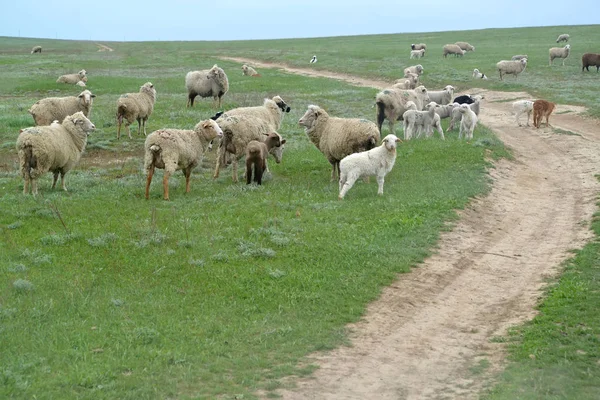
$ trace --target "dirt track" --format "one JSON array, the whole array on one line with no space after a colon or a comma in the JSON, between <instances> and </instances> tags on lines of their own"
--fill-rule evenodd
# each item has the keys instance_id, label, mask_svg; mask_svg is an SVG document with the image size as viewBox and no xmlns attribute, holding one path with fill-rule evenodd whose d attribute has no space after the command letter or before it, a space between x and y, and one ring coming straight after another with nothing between
<instances>
[{"instance_id":1,"label":"dirt track","mask_svg":"<svg viewBox=\"0 0 600 400\"><path fill-rule=\"evenodd\" d=\"M554 275L570 249L579 248L592 236L589 227L600 185L594 175L600 173L600 122L580 116L581 107L559 105L550 119L552 126L574 134L558 133L551 128L517 127L511 112L510 99L530 98L527 94L473 90L485 96L479 121L491 129L514 153L515 161L500 161L492 171L493 189L485 198L477 199L464 211L454 229L443 235L437 253L411 272L400 276L398 280L384 291L380 299L370 305L364 318L352 327L352 347L345 347L323 354L314 354L310 360L321 367L310 377L291 381L292 389L278 392L286 399L475 399L503 364L503 345L492 343L491 338L505 333L507 327L531 318L545 278ZM280 68L292 73L341 79L356 85L380 88L389 86L388 82L367 80L331 73L262 63L245 59L229 59L262 68ZM471 371L482 359L491 362L485 373L474 375Z\"/></svg>"}]
</instances>

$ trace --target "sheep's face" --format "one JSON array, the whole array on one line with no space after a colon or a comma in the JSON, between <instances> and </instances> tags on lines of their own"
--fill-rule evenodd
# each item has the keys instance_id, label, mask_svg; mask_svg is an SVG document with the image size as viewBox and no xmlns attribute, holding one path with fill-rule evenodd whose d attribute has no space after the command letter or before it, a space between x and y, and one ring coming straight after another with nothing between
<instances>
[{"instance_id":1,"label":"sheep's face","mask_svg":"<svg viewBox=\"0 0 600 400\"><path fill-rule=\"evenodd\" d=\"M458 111L463 114L464 114L470 110L468 104L461 104L459 107Z\"/></svg>"},{"instance_id":2,"label":"sheep's face","mask_svg":"<svg viewBox=\"0 0 600 400\"><path fill-rule=\"evenodd\" d=\"M408 110L417 110L417 108L416 104L412 101L407 101L405 105L405 109Z\"/></svg>"},{"instance_id":3,"label":"sheep's face","mask_svg":"<svg viewBox=\"0 0 600 400\"><path fill-rule=\"evenodd\" d=\"M80 94L78 97L83 104L87 106L91 105L93 100L91 100L97 96L93 94L88 90L86 90L81 93Z\"/></svg>"},{"instance_id":4,"label":"sheep's face","mask_svg":"<svg viewBox=\"0 0 600 400\"><path fill-rule=\"evenodd\" d=\"M564 48L568 50L571 48L570 44L567 44Z\"/></svg>"},{"instance_id":5,"label":"sheep's face","mask_svg":"<svg viewBox=\"0 0 600 400\"><path fill-rule=\"evenodd\" d=\"M427 90L424 86L420 86L415 89L415 93L422 99L423 103L428 103L430 100Z\"/></svg>"},{"instance_id":6,"label":"sheep's face","mask_svg":"<svg viewBox=\"0 0 600 400\"><path fill-rule=\"evenodd\" d=\"M425 109L427 110L434 109L440 106L435 102L430 102L426 105ZM408 106L408 101L407 104Z\"/></svg>"},{"instance_id":7,"label":"sheep's face","mask_svg":"<svg viewBox=\"0 0 600 400\"><path fill-rule=\"evenodd\" d=\"M390 151L395 151L397 146L397 143L402 142L399 138L392 134L388 134L383 140L383 145Z\"/></svg>"},{"instance_id":8,"label":"sheep's face","mask_svg":"<svg viewBox=\"0 0 600 400\"><path fill-rule=\"evenodd\" d=\"M82 130L84 133L88 134L95 130L95 126L81 111L76 113L69 117L66 117L65 120L70 119L75 126L79 126Z\"/></svg>"},{"instance_id":9,"label":"sheep's face","mask_svg":"<svg viewBox=\"0 0 600 400\"><path fill-rule=\"evenodd\" d=\"M273 155L276 161L276 163L281 163L285 146L286 140L284 139L279 142L280 143L278 146L272 147L269 151L269 153Z\"/></svg>"},{"instance_id":10,"label":"sheep's face","mask_svg":"<svg viewBox=\"0 0 600 400\"><path fill-rule=\"evenodd\" d=\"M216 138L223 138L223 132L219 125L212 119L207 119L209 120L202 121L196 125L196 131L198 131L198 128L201 127L203 131L203 134L206 140L210 141Z\"/></svg>"},{"instance_id":11,"label":"sheep's face","mask_svg":"<svg viewBox=\"0 0 600 400\"><path fill-rule=\"evenodd\" d=\"M283 112L289 113L291 109L283 100L280 96L275 96L272 100L274 101L281 110Z\"/></svg>"},{"instance_id":12,"label":"sheep's face","mask_svg":"<svg viewBox=\"0 0 600 400\"><path fill-rule=\"evenodd\" d=\"M320 116L319 108L315 106L309 106L308 110L305 113L300 119L298 122L299 125L304 127L308 130L312 128L316 124L319 114Z\"/></svg>"}]
</instances>

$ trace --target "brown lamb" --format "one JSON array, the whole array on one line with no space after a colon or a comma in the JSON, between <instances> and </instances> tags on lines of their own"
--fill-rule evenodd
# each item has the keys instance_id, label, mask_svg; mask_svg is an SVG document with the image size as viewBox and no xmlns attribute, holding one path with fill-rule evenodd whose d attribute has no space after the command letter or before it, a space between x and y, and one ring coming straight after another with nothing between
<instances>
[{"instance_id":1,"label":"brown lamb","mask_svg":"<svg viewBox=\"0 0 600 400\"><path fill-rule=\"evenodd\" d=\"M540 127L542 120L545 116L546 122L546 127L550 126L549 122L549 118L550 114L554 111L556 104L545 100L536 100L533 105L533 123L536 128Z\"/></svg>"},{"instance_id":2,"label":"brown lamb","mask_svg":"<svg viewBox=\"0 0 600 400\"><path fill-rule=\"evenodd\" d=\"M254 182L258 185L262 185L262 176L267 167L267 159L270 148L279 147L285 144L285 139L282 140L280 134L273 132L268 134L264 142L253 140L249 142L246 148L246 176L247 184L252 183L252 172L254 169Z\"/></svg>"}]
</instances>

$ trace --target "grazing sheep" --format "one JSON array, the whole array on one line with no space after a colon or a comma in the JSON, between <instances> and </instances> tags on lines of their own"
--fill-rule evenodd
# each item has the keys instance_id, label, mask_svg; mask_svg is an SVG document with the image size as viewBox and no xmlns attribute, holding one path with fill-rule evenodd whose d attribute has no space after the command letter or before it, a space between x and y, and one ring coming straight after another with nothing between
<instances>
[{"instance_id":1,"label":"grazing sheep","mask_svg":"<svg viewBox=\"0 0 600 400\"><path fill-rule=\"evenodd\" d=\"M280 147L285 144L286 140L282 140L280 134L273 132L268 134L264 142L255 140L249 142L246 148L246 172L247 184L251 184L253 175L252 170L254 170L254 182L258 185L262 185L262 177L267 167L267 158L269 153L272 149Z\"/></svg>"},{"instance_id":2,"label":"grazing sheep","mask_svg":"<svg viewBox=\"0 0 600 400\"><path fill-rule=\"evenodd\" d=\"M190 192L190 178L192 170L201 163L203 156L207 149L209 142L215 138L223 135L222 130L214 120L210 119L198 122L193 130L163 129L152 132L146 139L144 146L145 152L144 163L147 174L145 193L145 198L149 200L149 188L156 168L164 169L163 186L164 200L169 200L169 188L168 183L170 175L178 170L182 170L186 179L186 193Z\"/></svg>"},{"instance_id":3,"label":"grazing sheep","mask_svg":"<svg viewBox=\"0 0 600 400\"><path fill-rule=\"evenodd\" d=\"M40 46L34 46L31 51L31 54L40 53L41 55L42 51L42 47Z\"/></svg>"},{"instance_id":4,"label":"grazing sheep","mask_svg":"<svg viewBox=\"0 0 600 400\"><path fill-rule=\"evenodd\" d=\"M518 125L521 126L519 119L522 114L525 113L527 114L527 121L526 126L529 126L529 121L533 108L534 101L528 100L518 100L512 103L515 114L515 119Z\"/></svg>"},{"instance_id":5,"label":"grazing sheep","mask_svg":"<svg viewBox=\"0 0 600 400\"><path fill-rule=\"evenodd\" d=\"M473 78L478 79L488 80L488 77L483 73L481 73L477 68L473 70Z\"/></svg>"},{"instance_id":6,"label":"grazing sheep","mask_svg":"<svg viewBox=\"0 0 600 400\"><path fill-rule=\"evenodd\" d=\"M316 63L317 61L317 56L315 55L314 54L310 61L310 63Z\"/></svg>"},{"instance_id":7,"label":"grazing sheep","mask_svg":"<svg viewBox=\"0 0 600 400\"><path fill-rule=\"evenodd\" d=\"M600 54L590 53L585 53L582 57L582 72L583 72L585 68L589 73L589 66L596 66L597 68L597 73L600 69Z\"/></svg>"},{"instance_id":8,"label":"grazing sheep","mask_svg":"<svg viewBox=\"0 0 600 400\"><path fill-rule=\"evenodd\" d=\"M500 76L500 80L503 80L503 75L507 75L512 74L517 78L520 73L524 71L527 65L527 59L522 59L520 60L503 60L499 61L496 65Z\"/></svg>"},{"instance_id":9,"label":"grazing sheep","mask_svg":"<svg viewBox=\"0 0 600 400\"><path fill-rule=\"evenodd\" d=\"M448 54L454 54L456 58L457 57L460 56L462 57L466 52L465 50L461 49L459 45L453 44L447 44L443 46L443 57L446 58Z\"/></svg>"},{"instance_id":10,"label":"grazing sheep","mask_svg":"<svg viewBox=\"0 0 600 400\"><path fill-rule=\"evenodd\" d=\"M350 154L371 149L376 146L380 138L380 132L375 124L369 120L356 118L345 118L331 117L325 110L318 106L314 105L309 105L307 110L297 123L305 128L305 132L310 140L325 156L332 166L331 181L339 177L339 166L342 159Z\"/></svg>"},{"instance_id":11,"label":"grazing sheep","mask_svg":"<svg viewBox=\"0 0 600 400\"><path fill-rule=\"evenodd\" d=\"M394 128L395 121L399 120L407 109L406 105L409 100L414 102L418 110L422 110L425 104L429 102L428 92L424 86L420 86L412 90L405 90L394 88L385 89L376 95L377 119L377 125L380 133L383 123L386 118L388 121L390 133L395 133Z\"/></svg>"},{"instance_id":12,"label":"grazing sheep","mask_svg":"<svg viewBox=\"0 0 600 400\"><path fill-rule=\"evenodd\" d=\"M422 43L418 43L420 44L411 44L411 50L426 50L426 44Z\"/></svg>"},{"instance_id":13,"label":"grazing sheep","mask_svg":"<svg viewBox=\"0 0 600 400\"><path fill-rule=\"evenodd\" d=\"M88 90L85 90L77 96L61 97L52 97L43 99L36 102L28 111L32 116L37 125L49 125L55 120L62 121L66 117L74 114L81 110L85 116L89 118L90 116L93 100L96 96Z\"/></svg>"},{"instance_id":14,"label":"grazing sheep","mask_svg":"<svg viewBox=\"0 0 600 400\"><path fill-rule=\"evenodd\" d=\"M242 64L243 75L245 76L260 77L261 75L253 68L244 64L243 66Z\"/></svg>"},{"instance_id":15,"label":"grazing sheep","mask_svg":"<svg viewBox=\"0 0 600 400\"><path fill-rule=\"evenodd\" d=\"M156 99L156 91L152 82L148 82L141 86L139 93L129 93L121 95L117 102L117 110L116 117L118 126L117 139L120 139L121 126L123 123L123 119L125 119L128 136L131 140L130 124L137 119L138 125L138 134L141 134L142 126L145 137L146 135L146 122L152 113Z\"/></svg>"},{"instance_id":16,"label":"grazing sheep","mask_svg":"<svg viewBox=\"0 0 600 400\"><path fill-rule=\"evenodd\" d=\"M404 140L410 140L414 136L418 139L424 131L427 137L429 137L433 134L434 127L438 132L444 141L444 135L440 120L440 116L436 114L435 107L431 107L426 111L408 110L403 114L404 130Z\"/></svg>"},{"instance_id":17,"label":"grazing sheep","mask_svg":"<svg viewBox=\"0 0 600 400\"><path fill-rule=\"evenodd\" d=\"M215 106L220 109L222 97L228 92L229 84L227 76L223 70L215 64L211 69L199 71L191 71L186 74L185 83L188 94L188 98L186 107L193 107L195 97L199 96L203 98L209 97L213 97Z\"/></svg>"},{"instance_id":18,"label":"grazing sheep","mask_svg":"<svg viewBox=\"0 0 600 400\"><path fill-rule=\"evenodd\" d=\"M424 71L424 69L422 65L420 64L416 64L418 65L410 66L404 69L404 76L407 77L409 73L415 74L418 76L422 75Z\"/></svg>"},{"instance_id":19,"label":"grazing sheep","mask_svg":"<svg viewBox=\"0 0 600 400\"><path fill-rule=\"evenodd\" d=\"M431 102L436 102L437 104L444 105L451 103L453 96L455 88L451 85L447 85L443 90L439 91L428 91L429 98Z\"/></svg>"},{"instance_id":20,"label":"grazing sheep","mask_svg":"<svg viewBox=\"0 0 600 400\"><path fill-rule=\"evenodd\" d=\"M69 74L63 75L58 78L56 82L59 83L73 84L77 84L80 81L87 82L87 79L86 70L82 69L77 73L73 74Z\"/></svg>"},{"instance_id":21,"label":"grazing sheep","mask_svg":"<svg viewBox=\"0 0 600 400\"><path fill-rule=\"evenodd\" d=\"M412 73L408 72L410 73L406 73L404 77L395 81L395 84L391 87L402 89L413 89L417 87L419 80L419 75Z\"/></svg>"},{"instance_id":22,"label":"grazing sheep","mask_svg":"<svg viewBox=\"0 0 600 400\"><path fill-rule=\"evenodd\" d=\"M549 63L550 67L553 63L554 58L561 58L563 59L562 64L564 67L565 60L569 57L570 53L570 44L566 44L563 48L554 47L549 49Z\"/></svg>"},{"instance_id":23,"label":"grazing sheep","mask_svg":"<svg viewBox=\"0 0 600 400\"><path fill-rule=\"evenodd\" d=\"M523 59L527 59L528 57L528 55L516 55L512 56L511 60L514 61Z\"/></svg>"},{"instance_id":24,"label":"grazing sheep","mask_svg":"<svg viewBox=\"0 0 600 400\"><path fill-rule=\"evenodd\" d=\"M338 199L343 199L345 195L359 178L364 177L375 176L378 184L378 195L383 195L383 189L385 176L391 171L395 163L396 157L396 146L401 140L391 133L383 139L381 146L365 151L351 154L343 158L340 162L339 194Z\"/></svg>"},{"instance_id":25,"label":"grazing sheep","mask_svg":"<svg viewBox=\"0 0 600 400\"><path fill-rule=\"evenodd\" d=\"M38 193L37 181L40 176L49 171L53 172L53 189L56 185L57 180L60 173L62 190L67 191L64 180L64 175L77 164L86 146L88 134L96 129L94 125L82 112L78 112L63 119L62 124L56 123L46 126L31 127L21 130L16 143L16 148L18 152L21 173L25 181L23 194L27 194L31 183L31 191L34 196Z\"/></svg>"},{"instance_id":26,"label":"grazing sheep","mask_svg":"<svg viewBox=\"0 0 600 400\"><path fill-rule=\"evenodd\" d=\"M545 100L535 100L533 106L533 123L536 128L539 128L544 117L546 118L546 126L548 127L550 126L549 121L549 117L555 108L556 104Z\"/></svg>"},{"instance_id":27,"label":"grazing sheep","mask_svg":"<svg viewBox=\"0 0 600 400\"><path fill-rule=\"evenodd\" d=\"M556 42L557 43L562 42L560 41L568 42L570 35L568 34L562 34L557 37Z\"/></svg>"},{"instance_id":28,"label":"grazing sheep","mask_svg":"<svg viewBox=\"0 0 600 400\"><path fill-rule=\"evenodd\" d=\"M418 59L424 56L425 52L425 49L420 49L422 50L411 50L410 54L410 58L413 59L413 58Z\"/></svg>"},{"instance_id":29,"label":"grazing sheep","mask_svg":"<svg viewBox=\"0 0 600 400\"><path fill-rule=\"evenodd\" d=\"M463 136L468 140L473 138L473 132L478 120L477 115L471 109L468 104L463 104L458 107L459 112L462 114L460 125L459 135L458 137L460 140Z\"/></svg>"},{"instance_id":30,"label":"grazing sheep","mask_svg":"<svg viewBox=\"0 0 600 400\"><path fill-rule=\"evenodd\" d=\"M471 45L467 42L459 42L461 41L454 43L458 46L463 50L466 52L467 51L475 51L475 47Z\"/></svg>"}]
</instances>

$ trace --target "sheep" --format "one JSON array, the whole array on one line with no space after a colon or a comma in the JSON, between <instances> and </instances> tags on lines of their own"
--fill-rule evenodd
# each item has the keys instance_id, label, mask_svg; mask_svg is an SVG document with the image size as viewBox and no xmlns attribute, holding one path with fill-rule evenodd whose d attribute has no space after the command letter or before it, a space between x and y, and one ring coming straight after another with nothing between
<instances>
[{"instance_id":1,"label":"sheep","mask_svg":"<svg viewBox=\"0 0 600 400\"><path fill-rule=\"evenodd\" d=\"M24 187L23 194L28 194L30 183L32 195L36 196L38 192L37 180L40 176L49 171L53 172L53 180L52 189L55 189L59 173L61 177L61 186L63 190L67 190L64 177L78 162L86 146L88 134L96 129L94 125L81 111L64 118L62 123L52 123L51 125L26 128L21 130L16 143L21 173L24 179Z\"/></svg>"},{"instance_id":2,"label":"sheep","mask_svg":"<svg viewBox=\"0 0 600 400\"><path fill-rule=\"evenodd\" d=\"M31 54L40 53L41 55L42 51L42 47L38 45L39 46L34 46L31 51Z\"/></svg>"},{"instance_id":3,"label":"sheep","mask_svg":"<svg viewBox=\"0 0 600 400\"><path fill-rule=\"evenodd\" d=\"M465 104L478 116L480 112L480 106L483 96L479 95L474 95L469 98L473 101L470 103L453 103L458 105ZM454 107L451 113L452 118L449 125L448 130L454 130L455 124L461 120L462 116L459 110L459 107Z\"/></svg>"},{"instance_id":4,"label":"sheep","mask_svg":"<svg viewBox=\"0 0 600 400\"><path fill-rule=\"evenodd\" d=\"M422 50L411 50L410 54L410 58L412 59L414 58L418 59L424 56L425 52L425 49L420 49Z\"/></svg>"},{"instance_id":5,"label":"sheep","mask_svg":"<svg viewBox=\"0 0 600 400\"><path fill-rule=\"evenodd\" d=\"M244 64L241 68L242 68L243 74L245 76L260 77L261 75L253 68Z\"/></svg>"},{"instance_id":6,"label":"sheep","mask_svg":"<svg viewBox=\"0 0 600 400\"><path fill-rule=\"evenodd\" d=\"M600 69L600 54L590 53L585 53L582 57L582 72L583 72L585 68L589 73L589 66L596 66L597 68L597 73Z\"/></svg>"},{"instance_id":7,"label":"sheep","mask_svg":"<svg viewBox=\"0 0 600 400\"><path fill-rule=\"evenodd\" d=\"M475 51L475 47L471 45L467 42L459 42L461 41L454 43L458 46L463 50L466 52L467 51Z\"/></svg>"},{"instance_id":8,"label":"sheep","mask_svg":"<svg viewBox=\"0 0 600 400\"><path fill-rule=\"evenodd\" d=\"M562 34L557 37L556 42L557 43L562 42L560 41L568 42L570 35L568 34Z\"/></svg>"},{"instance_id":9,"label":"sheep","mask_svg":"<svg viewBox=\"0 0 600 400\"><path fill-rule=\"evenodd\" d=\"M456 58L457 57L460 56L462 57L466 52L465 50L461 49L459 45L453 44L447 44L443 46L443 57L446 58L448 54L454 54Z\"/></svg>"},{"instance_id":10,"label":"sheep","mask_svg":"<svg viewBox=\"0 0 600 400\"><path fill-rule=\"evenodd\" d=\"M418 76L422 75L424 71L424 69L422 65L420 64L416 64L418 65L410 66L404 69L404 75L405 77L410 73L416 74Z\"/></svg>"},{"instance_id":11,"label":"sheep","mask_svg":"<svg viewBox=\"0 0 600 400\"><path fill-rule=\"evenodd\" d=\"M480 72L476 67L473 71L473 75L472 73L473 78L478 79L488 80L488 78L485 74Z\"/></svg>"},{"instance_id":12,"label":"sheep","mask_svg":"<svg viewBox=\"0 0 600 400\"><path fill-rule=\"evenodd\" d=\"M439 91L428 91L429 100L438 104L443 105L451 103L453 96L455 88L450 85L446 85L443 90Z\"/></svg>"},{"instance_id":13,"label":"sheep","mask_svg":"<svg viewBox=\"0 0 600 400\"><path fill-rule=\"evenodd\" d=\"M59 77L56 81L57 83L76 84L80 81L87 82L87 74L86 70L83 69L78 72L79 73L63 75Z\"/></svg>"},{"instance_id":14,"label":"sheep","mask_svg":"<svg viewBox=\"0 0 600 400\"><path fill-rule=\"evenodd\" d=\"M138 125L138 134L141 134L142 125L145 137L146 135L146 122L152 113L156 99L156 90L150 81L141 86L139 93L129 93L121 95L117 102L117 110L116 117L118 126L117 139L120 139L121 126L124 118L126 120L125 124L129 138L131 139L130 124L137 119Z\"/></svg>"},{"instance_id":15,"label":"sheep","mask_svg":"<svg viewBox=\"0 0 600 400\"><path fill-rule=\"evenodd\" d=\"M459 106L459 104L457 103L453 103L445 105L439 105L435 102L431 102L426 105L425 109L430 110L431 108L435 109L437 115L442 119L448 118L452 116L453 115L452 113L455 108Z\"/></svg>"},{"instance_id":16,"label":"sheep","mask_svg":"<svg viewBox=\"0 0 600 400\"><path fill-rule=\"evenodd\" d=\"M203 98L209 97L213 97L215 105L218 104L217 108L221 108L222 97L228 92L229 86L228 78L223 69L222 69L215 64L210 70L195 71L191 71L186 74L185 83L188 94L188 98L186 107L193 107L195 97L199 96Z\"/></svg>"},{"instance_id":17,"label":"sheep","mask_svg":"<svg viewBox=\"0 0 600 400\"><path fill-rule=\"evenodd\" d=\"M395 81L395 84L391 87L402 89L414 89L418 85L419 79L419 75L412 73L408 72L410 73L406 73L404 77Z\"/></svg>"},{"instance_id":18,"label":"sheep","mask_svg":"<svg viewBox=\"0 0 600 400\"><path fill-rule=\"evenodd\" d=\"M55 120L62 121L66 117L74 114L80 110L88 119L90 116L93 100L97 96L88 90L85 90L77 96L61 97L52 97L43 99L36 102L28 111L32 116L36 125L48 125Z\"/></svg>"},{"instance_id":19,"label":"sheep","mask_svg":"<svg viewBox=\"0 0 600 400\"><path fill-rule=\"evenodd\" d=\"M527 65L527 58L519 60L502 60L497 63L496 66L500 76L500 80L503 80L503 75L513 74L516 79L520 73L524 71Z\"/></svg>"},{"instance_id":20,"label":"sheep","mask_svg":"<svg viewBox=\"0 0 600 400\"><path fill-rule=\"evenodd\" d=\"M223 131L213 119L207 119L196 124L193 130L163 129L152 132L146 139L144 146L145 151L144 164L147 175L145 191L145 198L149 200L149 189L156 168L164 169L163 186L163 200L169 200L169 188L168 183L170 175L178 170L182 170L186 179L186 193L190 193L190 177L193 169L200 164L210 141L223 135Z\"/></svg>"},{"instance_id":21,"label":"sheep","mask_svg":"<svg viewBox=\"0 0 600 400\"><path fill-rule=\"evenodd\" d=\"M528 57L528 55L524 54L520 54L522 55L516 55L512 56L511 60L514 61L523 59L527 59Z\"/></svg>"},{"instance_id":22,"label":"sheep","mask_svg":"<svg viewBox=\"0 0 600 400\"><path fill-rule=\"evenodd\" d=\"M340 176L340 160L350 154L371 149L376 146L380 138L380 132L375 124L371 121L359 118L346 118L332 117L322 108L316 105L309 105L307 110L303 116L299 119L298 124L304 127L306 134L310 140L327 159L332 166L331 181Z\"/></svg>"},{"instance_id":23,"label":"sheep","mask_svg":"<svg viewBox=\"0 0 600 400\"><path fill-rule=\"evenodd\" d=\"M377 125L380 133L383 123L386 118L388 121L390 133L395 133L394 128L395 121L401 119L403 114L407 109L406 104L408 100L413 101L416 105L418 110L422 110L425 104L429 102L428 92L424 86L419 86L413 90L405 90L393 88L384 89L376 95L377 119Z\"/></svg>"},{"instance_id":24,"label":"sheep","mask_svg":"<svg viewBox=\"0 0 600 400\"><path fill-rule=\"evenodd\" d=\"M86 83L83 81L81 80L77 82L76 85L82 87L86 87Z\"/></svg>"},{"instance_id":25,"label":"sheep","mask_svg":"<svg viewBox=\"0 0 600 400\"><path fill-rule=\"evenodd\" d=\"M512 105L515 112L515 119L518 125L521 126L519 119L522 114L525 113L527 114L527 121L526 126L529 126L529 121L533 108L534 101L530 100L518 100L514 102L513 101Z\"/></svg>"},{"instance_id":26,"label":"sheep","mask_svg":"<svg viewBox=\"0 0 600 400\"><path fill-rule=\"evenodd\" d=\"M533 123L535 127L539 129L543 118L546 117L546 126L548 127L550 126L549 121L549 117L555 108L556 104L545 100L536 100L533 104Z\"/></svg>"},{"instance_id":27,"label":"sheep","mask_svg":"<svg viewBox=\"0 0 600 400\"><path fill-rule=\"evenodd\" d=\"M462 114L460 125L460 128L458 137L460 140L463 136L468 140L473 138L473 132L478 120L477 115L471 109L468 104L463 104L458 107L459 112Z\"/></svg>"},{"instance_id":28,"label":"sheep","mask_svg":"<svg viewBox=\"0 0 600 400\"><path fill-rule=\"evenodd\" d=\"M562 64L564 67L565 60L569 57L570 53L570 44L566 44L563 48L554 47L549 49L549 65L552 66L554 58L561 58L563 59Z\"/></svg>"},{"instance_id":29,"label":"sheep","mask_svg":"<svg viewBox=\"0 0 600 400\"><path fill-rule=\"evenodd\" d=\"M420 44L411 44L411 50L426 50L426 44L422 43L418 43Z\"/></svg>"},{"instance_id":30,"label":"sheep","mask_svg":"<svg viewBox=\"0 0 600 400\"><path fill-rule=\"evenodd\" d=\"M410 140L413 136L420 137L422 132L425 131L427 137L431 136L433 132L433 127L437 130L443 140L444 140L444 136L440 121L440 116L436 114L435 107L431 107L426 111L408 110L403 114L404 130L404 140ZM419 133L416 136L415 133Z\"/></svg>"},{"instance_id":31,"label":"sheep","mask_svg":"<svg viewBox=\"0 0 600 400\"><path fill-rule=\"evenodd\" d=\"M394 135L389 133L383 140L381 145L369 150L351 154L343 158L340 162L340 168L339 191L338 199L342 200L346 194L352 187L357 180L362 177L376 176L378 187L378 195L383 195L384 178L392 169L395 163L397 143L402 141Z\"/></svg>"},{"instance_id":32,"label":"sheep","mask_svg":"<svg viewBox=\"0 0 600 400\"><path fill-rule=\"evenodd\" d=\"M249 142L246 148L246 172L247 184L252 183L252 171L254 168L254 182L258 185L262 185L262 178L267 166L267 158L269 153L272 149L280 147L284 145L286 141L285 139L282 140L280 135L275 132L270 132L264 142L255 140Z\"/></svg>"}]
</instances>

